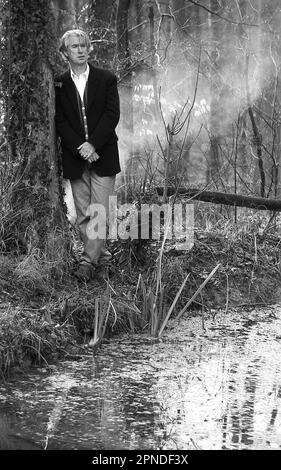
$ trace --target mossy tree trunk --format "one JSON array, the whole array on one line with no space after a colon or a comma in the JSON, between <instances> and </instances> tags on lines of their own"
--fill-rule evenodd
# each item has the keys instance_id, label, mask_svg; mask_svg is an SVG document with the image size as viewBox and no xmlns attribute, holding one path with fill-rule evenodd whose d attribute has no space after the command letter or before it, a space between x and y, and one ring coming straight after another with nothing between
<instances>
[{"instance_id":1,"label":"mossy tree trunk","mask_svg":"<svg viewBox=\"0 0 281 470\"><path fill-rule=\"evenodd\" d=\"M12 163L11 197L10 201L14 217L14 244L23 251L28 253L35 250L46 258L54 260L58 254L67 249L68 233L58 166L54 120L55 108L53 71L55 67L56 55L56 39L53 29L54 21L49 0L11 0L7 5L5 26L7 39L6 60L7 65L2 83L5 89L6 103L5 125Z\"/></svg>"},{"instance_id":2,"label":"mossy tree trunk","mask_svg":"<svg viewBox=\"0 0 281 470\"><path fill-rule=\"evenodd\" d=\"M22 165L23 185L20 192L15 191L15 200L22 201L23 209L29 216L21 229L25 229L25 241L32 248L38 248L44 251L48 258L53 256L54 243L59 242L61 250L64 241L58 234L64 232L67 241L67 227L63 201L61 181L59 170L54 118L55 112L55 98L53 74L49 64L46 60L41 60L36 66L38 76L41 83L40 90L34 90L36 94L40 91L40 119L30 132L30 141L34 144ZM31 101L27 114L27 119L31 117L34 111ZM25 197L21 198L23 193Z\"/></svg>"}]
</instances>

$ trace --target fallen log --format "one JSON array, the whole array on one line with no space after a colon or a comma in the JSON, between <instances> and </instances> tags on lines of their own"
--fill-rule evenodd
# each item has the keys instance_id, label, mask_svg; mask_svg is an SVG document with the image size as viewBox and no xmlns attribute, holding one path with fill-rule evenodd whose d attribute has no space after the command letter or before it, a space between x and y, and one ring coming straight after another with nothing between
<instances>
[{"instance_id":1,"label":"fallen log","mask_svg":"<svg viewBox=\"0 0 281 470\"><path fill-rule=\"evenodd\" d=\"M177 188L171 187L167 187L167 196L171 196L175 194L189 198L211 203L228 205L240 207L247 207L253 209L260 210L281 211L281 199L271 199L246 196L230 193L207 191L194 188L187 188L181 187ZM158 195L163 195L164 191L164 187L158 187L156 188Z\"/></svg>"}]
</instances>

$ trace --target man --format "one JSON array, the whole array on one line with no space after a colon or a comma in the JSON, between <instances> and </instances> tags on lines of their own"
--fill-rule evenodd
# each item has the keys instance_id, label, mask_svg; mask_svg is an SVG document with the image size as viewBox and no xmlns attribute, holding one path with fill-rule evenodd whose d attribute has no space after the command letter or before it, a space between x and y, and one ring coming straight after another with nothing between
<instances>
[{"instance_id":1,"label":"man","mask_svg":"<svg viewBox=\"0 0 281 470\"><path fill-rule=\"evenodd\" d=\"M116 76L110 72L93 66L88 63L89 54L91 47L90 40L84 31L76 29L68 31L61 37L60 51L69 64L69 70L61 76L56 86L56 124L57 132L61 139L63 176L71 182L74 202L77 214L77 222L84 245L84 250L78 267L75 274L81 281L88 281L95 276L97 268L110 254L105 248L105 238L95 238L92 221L96 214L92 209L94 204L99 204L105 209L102 223L106 225L106 218L109 206L109 196L113 194L116 174L120 172L120 167L116 133L115 129L119 120L120 110ZM103 232L102 227L98 227L99 233Z\"/></svg>"}]
</instances>

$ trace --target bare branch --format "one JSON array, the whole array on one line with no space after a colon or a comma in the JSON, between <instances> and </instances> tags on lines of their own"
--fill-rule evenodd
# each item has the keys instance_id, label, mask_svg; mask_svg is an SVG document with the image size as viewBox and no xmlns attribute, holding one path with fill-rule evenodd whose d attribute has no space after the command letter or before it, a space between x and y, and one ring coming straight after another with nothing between
<instances>
[{"instance_id":1,"label":"bare branch","mask_svg":"<svg viewBox=\"0 0 281 470\"><path fill-rule=\"evenodd\" d=\"M190 3L203 9L209 13L220 18L225 21L232 24L239 25L247 26L260 29L261 31L275 35L277 35L278 34L268 29L266 29L262 28L259 24L243 22L244 21L238 21L232 20L212 10L204 5L201 4L194 0L188 0Z\"/></svg>"}]
</instances>

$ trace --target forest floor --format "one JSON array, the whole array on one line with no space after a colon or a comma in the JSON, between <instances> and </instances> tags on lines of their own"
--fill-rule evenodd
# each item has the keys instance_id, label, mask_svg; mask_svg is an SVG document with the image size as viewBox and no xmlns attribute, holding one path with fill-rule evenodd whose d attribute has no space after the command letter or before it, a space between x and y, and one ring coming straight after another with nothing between
<instances>
[{"instance_id":1,"label":"forest floor","mask_svg":"<svg viewBox=\"0 0 281 470\"><path fill-rule=\"evenodd\" d=\"M68 268L59 276L46 276L46 267L36 254L18 255L7 253L0 254L0 371L4 379L11 371L19 372L34 364L50 364L62 357L75 357L87 349L91 337L95 334L96 346L113 335L126 331L143 331L155 336L188 273L188 279L177 301L173 314L177 314L191 298L215 267L219 264L215 273L189 306L187 314L198 314L215 315L219 309L228 310L259 307L278 303L281 298L281 240L278 216L273 219L266 213L241 210L238 219L234 223L233 208L223 209L198 202L196 208L194 246L190 251L178 251L170 241L166 241L159 267L159 257L161 242L144 240L117 241L108 246L114 254L108 277L94 280L87 284L79 283Z\"/></svg>"}]
</instances>

